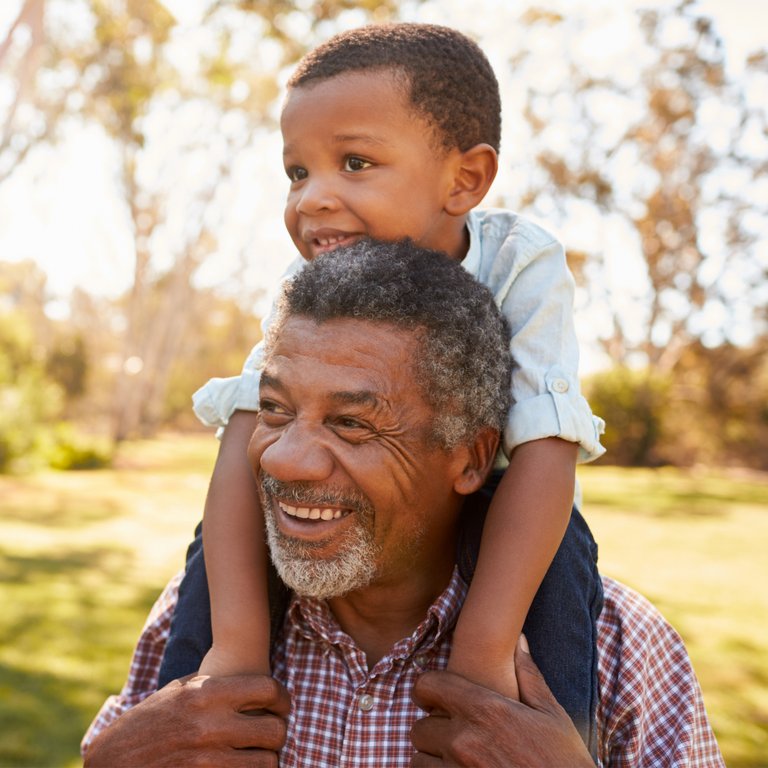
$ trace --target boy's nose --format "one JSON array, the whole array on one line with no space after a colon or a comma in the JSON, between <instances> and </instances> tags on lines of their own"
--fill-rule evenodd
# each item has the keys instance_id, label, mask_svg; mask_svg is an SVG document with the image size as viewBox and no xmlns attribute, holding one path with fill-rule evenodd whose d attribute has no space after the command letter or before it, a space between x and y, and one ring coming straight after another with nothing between
<instances>
[{"instance_id":1,"label":"boy's nose","mask_svg":"<svg viewBox=\"0 0 768 768\"><path fill-rule=\"evenodd\" d=\"M325 444L312 429L293 422L284 429L278 438L263 451L260 461L261 469L282 482L319 481L328 479L334 470L333 457Z\"/></svg>"},{"instance_id":2,"label":"boy's nose","mask_svg":"<svg viewBox=\"0 0 768 768\"><path fill-rule=\"evenodd\" d=\"M333 210L338 204L332 185L327 179L319 176L315 176L307 179L302 187L300 195L296 205L296 209L299 214L306 215L313 215L324 211Z\"/></svg>"}]
</instances>

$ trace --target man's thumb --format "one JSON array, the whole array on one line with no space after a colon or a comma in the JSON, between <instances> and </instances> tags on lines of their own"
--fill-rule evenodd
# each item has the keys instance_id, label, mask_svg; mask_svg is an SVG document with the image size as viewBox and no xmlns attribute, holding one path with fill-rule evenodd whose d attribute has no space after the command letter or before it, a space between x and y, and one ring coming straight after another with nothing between
<instances>
[{"instance_id":1,"label":"man's thumb","mask_svg":"<svg viewBox=\"0 0 768 768\"><path fill-rule=\"evenodd\" d=\"M521 634L515 650L515 665L520 697L521 702L536 710L551 712L561 708L551 692L539 669L532 658L526 638Z\"/></svg>"}]
</instances>

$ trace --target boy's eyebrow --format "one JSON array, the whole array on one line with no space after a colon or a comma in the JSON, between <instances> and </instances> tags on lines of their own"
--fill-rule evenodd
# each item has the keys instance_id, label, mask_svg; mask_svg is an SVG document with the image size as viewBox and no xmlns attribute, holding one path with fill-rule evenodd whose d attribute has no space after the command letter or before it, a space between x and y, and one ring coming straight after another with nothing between
<instances>
[{"instance_id":1,"label":"boy's eyebrow","mask_svg":"<svg viewBox=\"0 0 768 768\"><path fill-rule=\"evenodd\" d=\"M361 142L378 145L388 145L390 142L383 138L375 135L365 133L367 134L337 134L332 137L335 143Z\"/></svg>"},{"instance_id":2,"label":"boy's eyebrow","mask_svg":"<svg viewBox=\"0 0 768 768\"><path fill-rule=\"evenodd\" d=\"M338 144L351 143L355 142L368 144L378 146L388 146L391 142L385 138L370 134L337 134L331 137L332 142ZM283 157L289 155L293 150L293 144L285 143L283 147Z\"/></svg>"}]
</instances>

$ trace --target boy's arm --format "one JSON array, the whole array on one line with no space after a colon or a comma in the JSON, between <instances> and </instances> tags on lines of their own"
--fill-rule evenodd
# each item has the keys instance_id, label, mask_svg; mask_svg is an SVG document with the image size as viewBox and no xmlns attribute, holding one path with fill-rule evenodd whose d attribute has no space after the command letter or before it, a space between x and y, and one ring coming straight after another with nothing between
<instances>
[{"instance_id":1,"label":"boy's arm","mask_svg":"<svg viewBox=\"0 0 768 768\"><path fill-rule=\"evenodd\" d=\"M476 570L455 631L449 669L508 696L518 697L513 659L516 643L532 601L558 548L568 524L573 501L577 445L557 438L545 438L518 445L510 456L510 463L492 499L485 522Z\"/></svg>"},{"instance_id":2,"label":"boy's arm","mask_svg":"<svg viewBox=\"0 0 768 768\"><path fill-rule=\"evenodd\" d=\"M269 674L269 616L266 577L267 558L262 515L255 478L247 456L247 448L258 419L258 413L249 411L235 411L224 431L205 506L203 533L205 557L211 600L211 617L214 645L201 664L201 674L230 675L241 673Z\"/></svg>"}]
</instances>

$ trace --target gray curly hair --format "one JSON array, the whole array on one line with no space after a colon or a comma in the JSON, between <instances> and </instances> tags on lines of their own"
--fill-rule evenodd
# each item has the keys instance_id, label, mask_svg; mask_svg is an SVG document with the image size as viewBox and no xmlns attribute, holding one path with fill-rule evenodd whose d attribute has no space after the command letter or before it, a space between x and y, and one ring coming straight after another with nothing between
<instances>
[{"instance_id":1,"label":"gray curly hair","mask_svg":"<svg viewBox=\"0 0 768 768\"><path fill-rule=\"evenodd\" d=\"M510 333L507 322L497 307L489 290L478 282L459 264L441 253L422 248L410 241L382 242L365 239L351 246L323 254L307 264L285 287L278 303L277 318L267 335L265 346L266 362L286 320L292 316L306 317L320 323L331 319L352 318L387 324L416 332L419 346L414 365L417 384L435 414L433 438L437 444L448 450L473 438L484 426L502 431L510 405L510 376L512 363L509 348Z\"/></svg>"}]
</instances>

